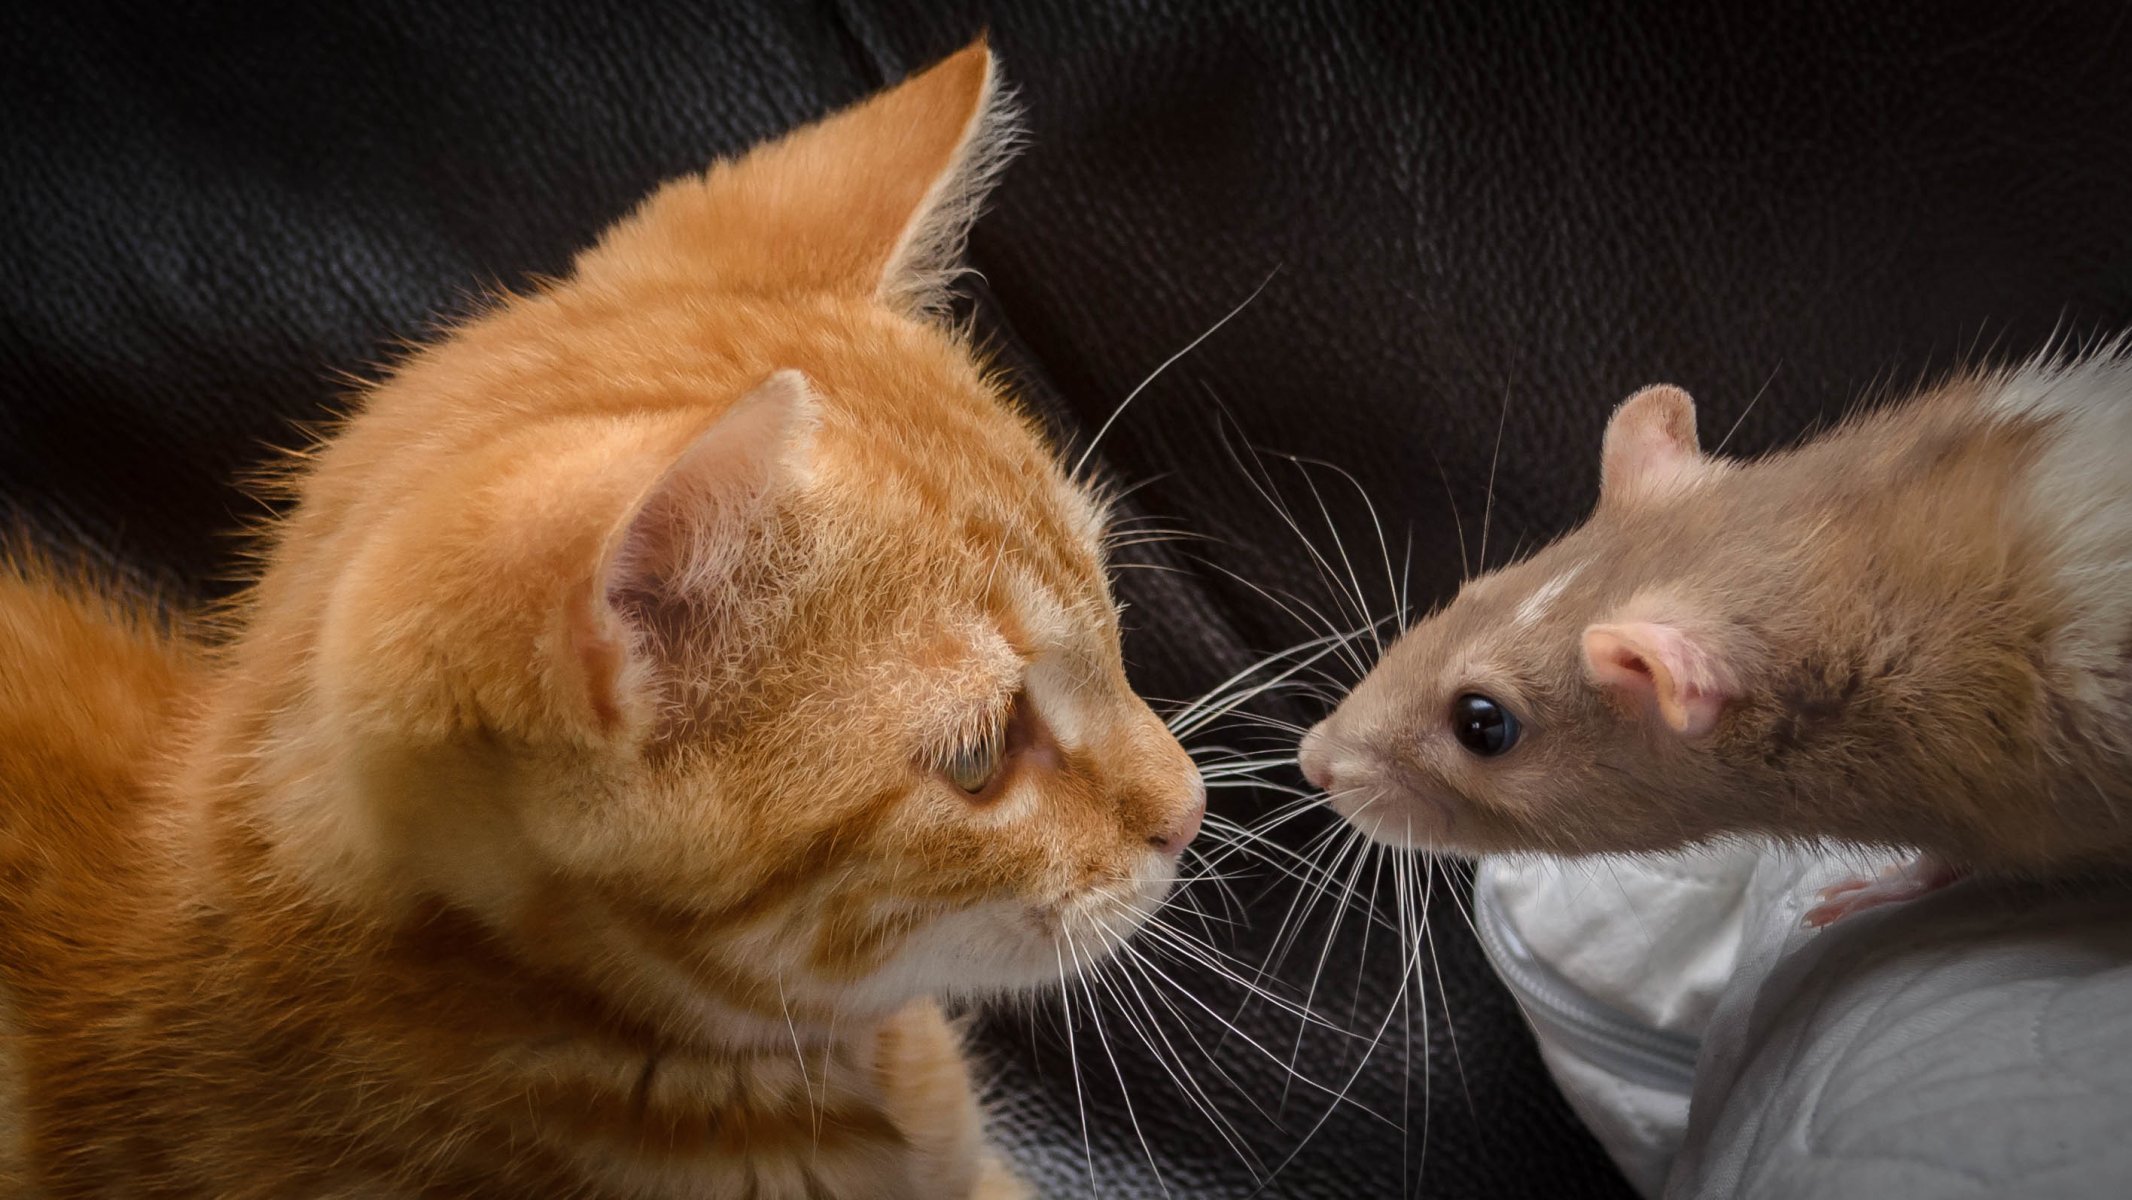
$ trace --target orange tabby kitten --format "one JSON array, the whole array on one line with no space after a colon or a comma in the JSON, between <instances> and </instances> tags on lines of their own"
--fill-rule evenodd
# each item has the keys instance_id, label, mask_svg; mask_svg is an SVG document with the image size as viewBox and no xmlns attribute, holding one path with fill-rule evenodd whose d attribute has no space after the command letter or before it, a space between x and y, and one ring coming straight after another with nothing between
<instances>
[{"instance_id":1,"label":"orange tabby kitten","mask_svg":"<svg viewBox=\"0 0 2132 1200\"><path fill-rule=\"evenodd\" d=\"M403 364L296 473L295 499L225 645L208 649L22 564L0 575L0 970L5 987L7 1164L22 1191L50 1196L1001 1197L1023 1190L990 1150L957 1039L932 998L1038 988L1113 948L1157 906L1204 805L1194 765L1125 681L1099 545L1100 516L953 333L929 321L1005 132L993 61L980 43L860 106L662 190L580 257L567 281L508 301Z\"/></svg>"}]
</instances>

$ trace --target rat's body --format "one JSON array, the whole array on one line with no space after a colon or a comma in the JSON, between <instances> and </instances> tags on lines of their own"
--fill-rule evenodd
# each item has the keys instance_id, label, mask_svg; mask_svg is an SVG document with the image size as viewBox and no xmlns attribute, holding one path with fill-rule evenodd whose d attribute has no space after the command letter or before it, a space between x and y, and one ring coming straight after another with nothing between
<instances>
[{"instance_id":1,"label":"rat's body","mask_svg":"<svg viewBox=\"0 0 2132 1200\"><path fill-rule=\"evenodd\" d=\"M1801 448L1748 464L1706 458L1695 448L1693 404L1675 388L1648 389L1621 407L1607 430L1603 497L1589 522L1525 561L1471 582L1446 609L1411 630L1303 747L1304 768L1341 810L1383 840L1471 852L1538 850L1570 854L1663 849L1735 833L1918 848L1933 865L1910 889L1960 871L2029 875L2132 860L2132 362L2115 353L1970 377L1855 420Z\"/></svg>"}]
</instances>

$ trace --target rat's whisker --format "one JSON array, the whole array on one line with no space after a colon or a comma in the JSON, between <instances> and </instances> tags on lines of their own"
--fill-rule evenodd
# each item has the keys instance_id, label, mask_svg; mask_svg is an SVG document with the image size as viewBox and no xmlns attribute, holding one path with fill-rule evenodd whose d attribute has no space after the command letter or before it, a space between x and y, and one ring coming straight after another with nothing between
<instances>
[{"instance_id":1,"label":"rat's whisker","mask_svg":"<svg viewBox=\"0 0 2132 1200\"><path fill-rule=\"evenodd\" d=\"M1511 384L1506 379L1499 414L1498 427L1491 455L1489 474L1486 487L1483 519L1480 537L1479 568L1484 574L1488 569L1487 546L1491 519L1496 476L1503 433L1507 423L1507 414L1510 398Z\"/></svg>"},{"instance_id":2,"label":"rat's whisker","mask_svg":"<svg viewBox=\"0 0 2132 1200\"><path fill-rule=\"evenodd\" d=\"M1313 466L1332 471L1347 483L1364 505L1376 537L1390 600L1397 606L1394 616L1403 630L1405 609L1403 586L1395 579L1384 528L1375 504L1357 477L1345 468L1328 461L1290 454L1283 456L1300 468ZM1319 503L1329 531L1333 522L1321 497ZM1362 589L1359 579L1354 579L1355 594L1360 597ZM1373 634L1381 624L1382 620L1370 623ZM1376 645L1381 658L1384 648L1380 639ZM1315 497L1317 490L1313 483L1312 490Z\"/></svg>"},{"instance_id":3,"label":"rat's whisker","mask_svg":"<svg viewBox=\"0 0 2132 1200\"><path fill-rule=\"evenodd\" d=\"M1331 563L1310 539L1299 522L1271 485L1271 478L1257 449L1246 441L1245 446L1258 470L1248 468L1228 440L1225 428L1217 426L1223 445L1242 472L1247 482L1279 517L1301 545L1335 599L1345 608L1349 608L1356 624L1363 624L1369 621L1364 602L1358 594L1351 594Z\"/></svg>"},{"instance_id":4,"label":"rat's whisker","mask_svg":"<svg viewBox=\"0 0 2132 1200\"><path fill-rule=\"evenodd\" d=\"M1781 370L1782 362L1781 357L1761 386L1752 397L1715 448L1710 453L1713 458L1722 455L1726 447L1774 381L1775 375Z\"/></svg>"},{"instance_id":5,"label":"rat's whisker","mask_svg":"<svg viewBox=\"0 0 2132 1200\"><path fill-rule=\"evenodd\" d=\"M1461 566L1461 581L1473 578L1472 563L1468 556L1468 546L1455 494L1443 463L1434 446L1424 443L1425 447L1437 469L1444 489L1459 547Z\"/></svg>"}]
</instances>

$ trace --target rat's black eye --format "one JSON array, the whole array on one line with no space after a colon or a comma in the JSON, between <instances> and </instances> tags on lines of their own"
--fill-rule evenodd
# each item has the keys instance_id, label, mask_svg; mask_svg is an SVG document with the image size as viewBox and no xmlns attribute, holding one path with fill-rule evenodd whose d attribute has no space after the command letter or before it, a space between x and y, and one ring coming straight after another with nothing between
<instances>
[{"instance_id":1,"label":"rat's black eye","mask_svg":"<svg viewBox=\"0 0 2132 1200\"><path fill-rule=\"evenodd\" d=\"M1477 693L1467 693L1456 697L1451 706L1452 727L1455 737L1467 750L1480 757L1492 757L1502 754L1514 745L1520 736L1521 726L1509 710L1491 698Z\"/></svg>"}]
</instances>

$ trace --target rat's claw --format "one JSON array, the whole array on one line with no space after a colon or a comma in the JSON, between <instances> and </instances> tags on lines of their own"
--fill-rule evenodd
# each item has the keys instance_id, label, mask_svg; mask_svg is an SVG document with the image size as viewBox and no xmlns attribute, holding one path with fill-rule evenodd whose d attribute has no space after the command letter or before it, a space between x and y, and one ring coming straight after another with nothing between
<instances>
[{"instance_id":1,"label":"rat's claw","mask_svg":"<svg viewBox=\"0 0 2132 1200\"><path fill-rule=\"evenodd\" d=\"M1842 895L1875 886L1875 880L1855 876L1820 889L1817 893L1818 898L1824 901L1828 901ZM1893 867L1884 869L1884 875L1893 870Z\"/></svg>"},{"instance_id":2,"label":"rat's claw","mask_svg":"<svg viewBox=\"0 0 2132 1200\"><path fill-rule=\"evenodd\" d=\"M1952 883L1961 876L1961 872L1929 856L1922 856L1906 864L1888 866L1874 879L1850 878L1821 889L1818 895L1823 902L1805 913L1802 924L1814 928L1822 928L1847 915L1888 904L1911 900Z\"/></svg>"}]
</instances>

